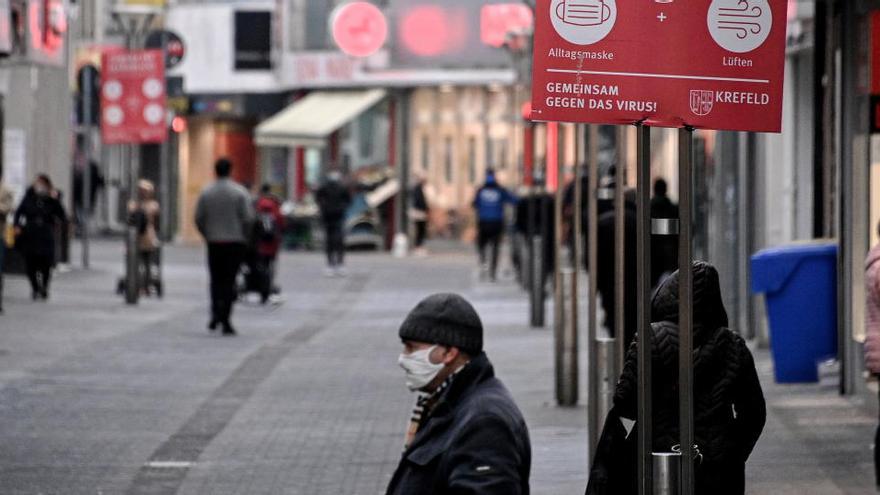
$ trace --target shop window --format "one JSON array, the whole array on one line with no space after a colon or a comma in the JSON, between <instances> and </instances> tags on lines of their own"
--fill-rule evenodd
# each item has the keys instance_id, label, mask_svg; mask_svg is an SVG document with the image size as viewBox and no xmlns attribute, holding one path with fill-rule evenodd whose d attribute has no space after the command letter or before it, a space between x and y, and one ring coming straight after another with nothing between
<instances>
[{"instance_id":1,"label":"shop window","mask_svg":"<svg viewBox=\"0 0 880 495\"><path fill-rule=\"evenodd\" d=\"M422 170L427 172L430 168L430 139L428 135L424 135L421 139L421 166Z\"/></svg>"},{"instance_id":2,"label":"shop window","mask_svg":"<svg viewBox=\"0 0 880 495\"><path fill-rule=\"evenodd\" d=\"M375 128L376 124L375 111L369 110L362 115L358 120L358 136L360 156L363 157L372 158L374 153L374 147L376 136Z\"/></svg>"},{"instance_id":3,"label":"shop window","mask_svg":"<svg viewBox=\"0 0 880 495\"><path fill-rule=\"evenodd\" d=\"M450 184L453 183L454 177L454 160L453 153L454 149L452 137L446 137L444 143L444 170L446 182Z\"/></svg>"},{"instance_id":4,"label":"shop window","mask_svg":"<svg viewBox=\"0 0 880 495\"><path fill-rule=\"evenodd\" d=\"M469 182L474 185L477 181L477 141L475 137L468 137L468 172Z\"/></svg>"}]
</instances>

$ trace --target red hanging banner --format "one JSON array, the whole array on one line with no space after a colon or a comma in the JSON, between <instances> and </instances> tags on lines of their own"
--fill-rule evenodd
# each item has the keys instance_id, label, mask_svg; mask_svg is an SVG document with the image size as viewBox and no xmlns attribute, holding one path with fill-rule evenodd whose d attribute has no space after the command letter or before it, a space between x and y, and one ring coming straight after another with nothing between
<instances>
[{"instance_id":1,"label":"red hanging banner","mask_svg":"<svg viewBox=\"0 0 880 495\"><path fill-rule=\"evenodd\" d=\"M536 8L533 78L533 120L616 124L629 124L641 121L650 126L747 131L781 132L787 0L538 0Z\"/></svg>"},{"instance_id":2,"label":"red hanging banner","mask_svg":"<svg viewBox=\"0 0 880 495\"><path fill-rule=\"evenodd\" d=\"M140 50L108 53L103 54L102 69L101 108L102 108L101 127L103 142L108 144L162 143L167 137L166 112L166 90L163 55L161 50Z\"/></svg>"}]
</instances>

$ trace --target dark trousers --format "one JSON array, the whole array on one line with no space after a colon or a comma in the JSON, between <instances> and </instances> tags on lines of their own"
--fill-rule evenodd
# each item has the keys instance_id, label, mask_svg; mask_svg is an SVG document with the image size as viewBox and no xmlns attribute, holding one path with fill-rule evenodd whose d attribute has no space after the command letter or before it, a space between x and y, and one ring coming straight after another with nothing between
<instances>
[{"instance_id":1,"label":"dark trousers","mask_svg":"<svg viewBox=\"0 0 880 495\"><path fill-rule=\"evenodd\" d=\"M427 235L427 221L415 221L415 228L416 230L415 235L415 247L418 248L422 247L426 239Z\"/></svg>"},{"instance_id":2,"label":"dark trousers","mask_svg":"<svg viewBox=\"0 0 880 495\"><path fill-rule=\"evenodd\" d=\"M874 457L875 475L876 484L879 492L880 490L880 426L878 426L875 435Z\"/></svg>"},{"instance_id":3,"label":"dark trousers","mask_svg":"<svg viewBox=\"0 0 880 495\"><path fill-rule=\"evenodd\" d=\"M24 257L26 268L26 272L32 288L33 293L40 295L45 295L48 293L51 276L51 270L54 263L54 255L47 255L27 253Z\"/></svg>"},{"instance_id":4,"label":"dark trousers","mask_svg":"<svg viewBox=\"0 0 880 495\"><path fill-rule=\"evenodd\" d=\"M478 229L478 251L480 264L484 266L487 262L487 250L489 256L490 276L493 280L496 275L500 243L503 230L503 223L499 221L480 221Z\"/></svg>"},{"instance_id":5,"label":"dark trousers","mask_svg":"<svg viewBox=\"0 0 880 495\"><path fill-rule=\"evenodd\" d=\"M236 277L246 253L246 245L239 243L208 243L208 262L210 274L210 287L212 307L212 319L219 323L228 323L231 315L234 302L237 298Z\"/></svg>"},{"instance_id":6,"label":"dark trousers","mask_svg":"<svg viewBox=\"0 0 880 495\"><path fill-rule=\"evenodd\" d=\"M343 222L341 221L325 221L325 231L326 235L325 244L325 249L329 266L334 267L344 265L344 258L345 250L344 241Z\"/></svg>"},{"instance_id":7,"label":"dark trousers","mask_svg":"<svg viewBox=\"0 0 880 495\"><path fill-rule=\"evenodd\" d=\"M262 302L266 302L271 294L272 294L274 282L274 271L276 256L261 255L257 255L255 262L255 269L259 284L259 291L261 296Z\"/></svg>"}]
</instances>

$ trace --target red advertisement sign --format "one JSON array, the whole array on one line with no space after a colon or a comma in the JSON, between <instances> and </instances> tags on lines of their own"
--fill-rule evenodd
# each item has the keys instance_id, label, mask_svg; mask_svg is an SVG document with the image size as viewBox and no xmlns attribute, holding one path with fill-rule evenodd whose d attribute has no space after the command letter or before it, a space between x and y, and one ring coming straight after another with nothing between
<instances>
[{"instance_id":1,"label":"red advertisement sign","mask_svg":"<svg viewBox=\"0 0 880 495\"><path fill-rule=\"evenodd\" d=\"M780 132L782 107L787 5L787 0L538 0L536 6L532 120L618 124L629 124L640 121L650 126L770 132Z\"/></svg>"},{"instance_id":2,"label":"red advertisement sign","mask_svg":"<svg viewBox=\"0 0 880 495\"><path fill-rule=\"evenodd\" d=\"M147 143L163 142L167 138L166 115L166 91L163 56L161 50L141 50L116 52L103 54L102 67L101 107L101 126L103 141L108 144Z\"/></svg>"}]
</instances>

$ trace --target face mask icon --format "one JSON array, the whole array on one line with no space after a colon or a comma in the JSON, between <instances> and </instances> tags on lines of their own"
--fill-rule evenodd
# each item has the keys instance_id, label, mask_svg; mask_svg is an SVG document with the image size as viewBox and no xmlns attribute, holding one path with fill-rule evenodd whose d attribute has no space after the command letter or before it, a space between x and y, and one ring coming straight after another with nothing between
<instances>
[{"instance_id":1,"label":"face mask icon","mask_svg":"<svg viewBox=\"0 0 880 495\"><path fill-rule=\"evenodd\" d=\"M603 24L611 18L611 8L605 2L605 0L564 0L557 5L555 15L566 24L578 26L597 26Z\"/></svg>"}]
</instances>

